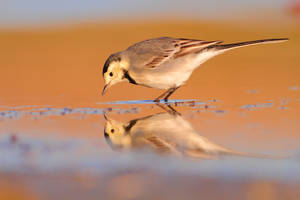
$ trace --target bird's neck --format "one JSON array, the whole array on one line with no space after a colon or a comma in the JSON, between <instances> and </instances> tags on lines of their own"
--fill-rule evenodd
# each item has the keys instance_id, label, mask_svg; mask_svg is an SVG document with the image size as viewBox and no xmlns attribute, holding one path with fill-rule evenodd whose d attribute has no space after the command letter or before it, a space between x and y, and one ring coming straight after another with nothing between
<instances>
[{"instance_id":1,"label":"bird's neck","mask_svg":"<svg viewBox=\"0 0 300 200\"><path fill-rule=\"evenodd\" d=\"M128 71L129 70L124 70L124 78L126 78L129 82L133 84L137 84L136 80L133 79L131 75L130 77L130 75Z\"/></svg>"}]
</instances>

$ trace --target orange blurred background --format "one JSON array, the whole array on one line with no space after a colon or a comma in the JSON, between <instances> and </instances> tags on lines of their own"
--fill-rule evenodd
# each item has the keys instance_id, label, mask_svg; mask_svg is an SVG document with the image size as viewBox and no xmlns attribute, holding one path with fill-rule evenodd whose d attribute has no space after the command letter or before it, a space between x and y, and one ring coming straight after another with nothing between
<instances>
[{"instance_id":1,"label":"orange blurred background","mask_svg":"<svg viewBox=\"0 0 300 200\"><path fill-rule=\"evenodd\" d=\"M223 40L227 43L267 38L289 37L290 41L284 43L261 45L237 49L212 59L195 71L189 81L172 96L173 98L198 99L227 99L231 101L240 101L240 98L247 98L247 90L254 90L261 91L266 99L287 95L292 92L287 88L300 85L300 72L298 54L300 29L298 25L276 24L247 24L236 22L168 21L164 20L160 21L144 21L133 22L74 25L68 26L45 28L36 28L16 30L0 30L1 55L0 62L1 70L0 81L2 97L0 103L5 105L34 104L54 104L64 102L68 104L83 102L95 102L116 100L151 99L159 95L162 91L124 83L119 84L111 88L103 98L100 93L103 87L102 68L105 61L110 54L127 48L131 44L151 37L167 36L191 38L210 40Z\"/></svg>"},{"instance_id":2,"label":"orange blurred background","mask_svg":"<svg viewBox=\"0 0 300 200\"><path fill-rule=\"evenodd\" d=\"M217 118L211 113L200 113L197 119L191 117L189 120L194 124L196 129L202 131L214 141L228 141L235 135L232 130L239 131L251 123L259 121L269 130L273 130L275 140L283 136L299 141L300 61L299 57L300 41L300 24L297 12L298 1L285 2L278 0L274 3L277 7L267 7L274 1L262 1L265 3L246 1L237 5L232 9L223 5L216 9L217 1L206 6L210 7L205 15L197 15L197 7L191 2L190 8L185 4L176 2L173 10L164 11L173 3L169 0L162 8L155 4L141 6L137 1L132 1L130 6L137 6L131 9L124 7L128 12L114 17L116 11L121 12L123 7L116 4L107 6L103 0L101 7L107 8L105 18L99 14L96 5L90 17L82 19L80 14L68 15L67 21L61 20L74 5L74 11L81 5L77 3L71 4L70 9L57 11L57 19L52 21L15 22L13 16L6 21L0 20L0 106L37 105L66 106L70 107L93 106L97 103L124 100L137 100L154 99L163 91L125 83L117 84L108 91L105 96L100 96L103 86L102 69L104 62L110 54L124 49L136 42L155 37L166 36L207 40L222 40L227 43L270 38L290 38L289 42L252 46L234 50L214 58L195 70L189 81L172 95L170 99L198 99L205 101L217 99L221 101L222 108L235 111L222 118ZM47 122L30 120L8 121L0 123L1 129L20 131L32 128L50 132L60 130L65 134L74 137L86 132L82 137L99 137L99 127L104 125L103 119L98 127L89 125L99 123L99 116L81 120L59 119L55 126ZM18 192L31 200L36 194L24 188L23 181L11 182L1 181L0 185L3 189L0 198L19 199ZM280 190L271 183L256 182L247 186L248 199L256 199L266 194L264 199L273 199L275 193ZM242 105L270 101L276 101L273 109L249 113L247 120L236 113ZM263 130L246 129L244 144L250 141L251 147L268 148L274 143L261 140ZM279 103L284 100L291 103L293 109L278 111ZM23 18L30 21L45 15L37 8L31 18ZM55 9L61 5L55 1L58 5L48 12L53 16L56 16ZM1 11L9 17L9 8L6 13L3 6ZM289 144L284 144L278 149L287 149ZM126 182L121 178L120 188ZM68 4L64 2L62 8L68 8ZM222 15L222 7L226 11L227 15ZM232 0L230 6L239 3ZM38 1L32 0L30 2L39 4ZM203 6L199 11L206 12ZM177 108L182 112L186 108ZM216 121L204 121L211 118ZM131 10L139 14L134 15ZM22 12L18 19L22 19Z\"/></svg>"}]
</instances>

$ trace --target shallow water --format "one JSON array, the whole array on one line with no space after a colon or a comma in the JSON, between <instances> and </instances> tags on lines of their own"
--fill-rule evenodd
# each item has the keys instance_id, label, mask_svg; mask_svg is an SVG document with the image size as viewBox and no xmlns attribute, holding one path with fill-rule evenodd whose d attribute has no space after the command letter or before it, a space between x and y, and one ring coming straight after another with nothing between
<instances>
[{"instance_id":1,"label":"shallow water","mask_svg":"<svg viewBox=\"0 0 300 200\"><path fill-rule=\"evenodd\" d=\"M204 101L194 100L173 100L168 104L156 104L150 100L142 101L124 101L101 103L96 103L87 107L31 106L2 107L0 113L0 166L1 184L5 188L13 186L22 193L26 184L25 195L43 199L64 198L80 199L85 197L96 200L100 196L109 199L124 197L129 199L162 197L178 199L183 195L192 199L200 195L209 198L220 198L224 195L230 199L248 198L253 199L263 191L267 199L271 199L275 195L280 198L291 197L296 198L299 193L300 173L299 169L300 161L299 118L292 113L299 110L299 103L297 99L291 99L283 104L275 101L241 105L228 105L219 100ZM115 124L115 137L122 128L127 126L127 133L119 136L118 140L114 141L104 136L104 129L112 119ZM195 151L189 151L186 139L196 136L205 142ZM237 155L220 151L211 145L220 145L224 148L247 155ZM223 192L219 194L211 191L217 186ZM141 138L149 138L148 143L140 142ZM124 138L131 134L131 142ZM289 109L282 109L283 105ZM166 188L162 192L161 187Z\"/></svg>"}]
</instances>

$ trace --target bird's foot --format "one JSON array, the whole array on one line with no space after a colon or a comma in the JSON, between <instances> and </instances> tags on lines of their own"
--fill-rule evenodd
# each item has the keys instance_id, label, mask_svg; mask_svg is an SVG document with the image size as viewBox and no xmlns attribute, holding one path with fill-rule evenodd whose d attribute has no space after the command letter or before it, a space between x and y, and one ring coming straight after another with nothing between
<instances>
[{"instance_id":1,"label":"bird's foot","mask_svg":"<svg viewBox=\"0 0 300 200\"><path fill-rule=\"evenodd\" d=\"M174 109L170 104L164 103L166 104L157 103L156 105L160 107L167 112L172 115L176 115L174 116L179 115L180 117L181 114Z\"/></svg>"},{"instance_id":2,"label":"bird's foot","mask_svg":"<svg viewBox=\"0 0 300 200\"><path fill-rule=\"evenodd\" d=\"M165 99L157 99L153 100L155 103L168 103L168 98L163 98ZM161 102L161 101L162 101L163 102Z\"/></svg>"}]
</instances>

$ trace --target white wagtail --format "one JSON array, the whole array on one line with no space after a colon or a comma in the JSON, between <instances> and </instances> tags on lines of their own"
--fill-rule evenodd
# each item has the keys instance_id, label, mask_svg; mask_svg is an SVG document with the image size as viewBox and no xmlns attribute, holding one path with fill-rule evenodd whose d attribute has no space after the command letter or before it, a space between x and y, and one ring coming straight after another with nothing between
<instances>
[{"instance_id":1,"label":"white wagtail","mask_svg":"<svg viewBox=\"0 0 300 200\"><path fill-rule=\"evenodd\" d=\"M222 155L233 155L250 157L271 158L277 158L277 157L262 155L255 155L235 151L214 143L199 134L191 125L188 121L178 114L172 114L167 112L163 113L159 113L152 115L129 121L130 122L125 123L113 120L106 115L104 115L106 120L104 131L104 135L107 142L114 150L132 150L149 149L159 153L168 153L183 156L199 158L210 158Z\"/></svg>"},{"instance_id":2,"label":"white wagtail","mask_svg":"<svg viewBox=\"0 0 300 200\"><path fill-rule=\"evenodd\" d=\"M105 85L102 92L102 96L108 88L117 83L124 81L128 81L133 84L141 85L153 88L164 89L167 91L162 94L154 100L158 103L163 97L166 102L170 95L187 81L194 70L207 60L215 56L223 53L231 49L246 46L258 44L280 42L288 40L287 38L267 39L228 44L219 44L223 41L208 41L188 39L165 37L160 37L139 42L122 51L110 55L106 61L103 68L103 76L105 81Z\"/></svg>"}]
</instances>

